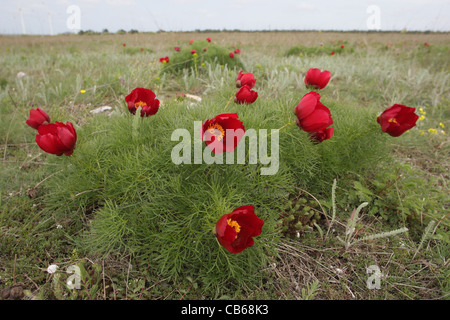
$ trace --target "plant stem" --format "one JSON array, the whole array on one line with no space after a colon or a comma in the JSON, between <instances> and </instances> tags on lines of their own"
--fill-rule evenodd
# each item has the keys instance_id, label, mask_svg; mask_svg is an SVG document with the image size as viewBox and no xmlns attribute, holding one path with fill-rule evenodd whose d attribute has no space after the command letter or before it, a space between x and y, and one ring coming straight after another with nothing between
<instances>
[{"instance_id":1,"label":"plant stem","mask_svg":"<svg viewBox=\"0 0 450 320\"><path fill-rule=\"evenodd\" d=\"M278 132L283 129L295 123L296 122L290 122L286 124L278 129L277 129L269 134L268 133L267 137L271 136L272 133L277 132Z\"/></svg>"},{"instance_id":2,"label":"plant stem","mask_svg":"<svg viewBox=\"0 0 450 320\"><path fill-rule=\"evenodd\" d=\"M229 105L231 101L234 97L235 96L231 96L228 100L226 106L225 105L224 112L226 110Z\"/></svg>"}]
</instances>

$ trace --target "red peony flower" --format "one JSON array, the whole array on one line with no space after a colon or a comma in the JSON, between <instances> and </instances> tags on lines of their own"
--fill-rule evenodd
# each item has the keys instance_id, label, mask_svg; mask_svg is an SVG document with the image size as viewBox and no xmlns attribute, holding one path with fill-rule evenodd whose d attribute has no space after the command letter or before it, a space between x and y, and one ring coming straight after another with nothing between
<instances>
[{"instance_id":1,"label":"red peony flower","mask_svg":"<svg viewBox=\"0 0 450 320\"><path fill-rule=\"evenodd\" d=\"M50 118L46 112L39 108L35 109L37 110L31 109L30 111L30 115L28 119L26 120L26 124L35 129L38 129L40 125L46 124L50 123Z\"/></svg>"},{"instance_id":2,"label":"red peony flower","mask_svg":"<svg viewBox=\"0 0 450 320\"><path fill-rule=\"evenodd\" d=\"M169 61L169 57L167 56L165 57L163 57L158 60L162 63L168 63Z\"/></svg>"},{"instance_id":3,"label":"red peony flower","mask_svg":"<svg viewBox=\"0 0 450 320\"><path fill-rule=\"evenodd\" d=\"M126 47L126 44L125 43L121 44L124 46L122 47Z\"/></svg>"},{"instance_id":4,"label":"red peony flower","mask_svg":"<svg viewBox=\"0 0 450 320\"><path fill-rule=\"evenodd\" d=\"M333 119L332 121L330 110L320 102L320 95L313 90L302 97L299 103L294 110L297 116L297 125L305 131L309 133L315 133L320 132L324 130L329 126L333 124Z\"/></svg>"},{"instance_id":5,"label":"red peony flower","mask_svg":"<svg viewBox=\"0 0 450 320\"><path fill-rule=\"evenodd\" d=\"M136 114L136 110L141 106L141 117L154 115L158 111L160 102L156 97L155 93L149 89L141 88L135 88L129 95L124 98L127 103L129 111L133 114Z\"/></svg>"},{"instance_id":6,"label":"red peony flower","mask_svg":"<svg viewBox=\"0 0 450 320\"><path fill-rule=\"evenodd\" d=\"M381 126L382 131L385 132L394 137L397 137L401 135L406 131L414 127L419 117L415 112L415 108L413 108L398 104L395 104L384 111L377 119L377 121Z\"/></svg>"},{"instance_id":7,"label":"red peony flower","mask_svg":"<svg viewBox=\"0 0 450 320\"><path fill-rule=\"evenodd\" d=\"M234 52L230 52L229 54L230 58L234 58Z\"/></svg>"},{"instance_id":8,"label":"red peony flower","mask_svg":"<svg viewBox=\"0 0 450 320\"><path fill-rule=\"evenodd\" d=\"M209 37L208 37L205 39L209 42L211 42L211 38Z\"/></svg>"},{"instance_id":9,"label":"red peony flower","mask_svg":"<svg viewBox=\"0 0 450 320\"><path fill-rule=\"evenodd\" d=\"M251 90L249 86L247 85L243 85L238 91L234 99L234 102L240 104L250 104L254 102L255 102L258 97L258 93L255 91Z\"/></svg>"},{"instance_id":10,"label":"red peony flower","mask_svg":"<svg viewBox=\"0 0 450 320\"><path fill-rule=\"evenodd\" d=\"M53 154L60 156L63 154L70 156L73 152L77 139L77 135L72 123L68 122L64 124L60 122L54 122L56 123L44 124L40 125L35 140L39 147L44 151L48 153Z\"/></svg>"},{"instance_id":11,"label":"red peony flower","mask_svg":"<svg viewBox=\"0 0 450 320\"><path fill-rule=\"evenodd\" d=\"M334 132L334 128L327 128L316 132L310 133L311 140L315 143L319 143L332 137Z\"/></svg>"},{"instance_id":12,"label":"red peony flower","mask_svg":"<svg viewBox=\"0 0 450 320\"><path fill-rule=\"evenodd\" d=\"M241 52L241 50L239 49L235 49L234 52L236 54L240 54Z\"/></svg>"},{"instance_id":13,"label":"red peony flower","mask_svg":"<svg viewBox=\"0 0 450 320\"><path fill-rule=\"evenodd\" d=\"M236 254L253 245L254 243L253 237L259 236L261 234L264 221L256 216L254 212L254 206L250 205L248 206L242 206L234 210L231 213L223 215L216 224L215 229L215 233L219 243L227 250L231 253Z\"/></svg>"},{"instance_id":14,"label":"red peony flower","mask_svg":"<svg viewBox=\"0 0 450 320\"><path fill-rule=\"evenodd\" d=\"M234 151L240 140L245 133L245 128L242 121L238 120L238 115L235 113L224 113L218 115L210 120L206 120L202 125L201 132L200 132L202 139L215 155L225 152L234 152Z\"/></svg>"},{"instance_id":15,"label":"red peony flower","mask_svg":"<svg viewBox=\"0 0 450 320\"><path fill-rule=\"evenodd\" d=\"M179 50L180 52L180 47L174 47L174 50L178 52Z\"/></svg>"},{"instance_id":16,"label":"red peony flower","mask_svg":"<svg viewBox=\"0 0 450 320\"><path fill-rule=\"evenodd\" d=\"M191 40L190 39L189 44L192 44L194 41L195 40Z\"/></svg>"},{"instance_id":17,"label":"red peony flower","mask_svg":"<svg viewBox=\"0 0 450 320\"><path fill-rule=\"evenodd\" d=\"M241 70L238 75L236 79L236 87L239 88L244 85L250 86L249 87L250 89L253 88L257 80L252 73L245 73L244 75L242 70Z\"/></svg>"},{"instance_id":18,"label":"red peony flower","mask_svg":"<svg viewBox=\"0 0 450 320\"><path fill-rule=\"evenodd\" d=\"M344 45L341 45L341 49L345 48L344 47Z\"/></svg>"},{"instance_id":19,"label":"red peony flower","mask_svg":"<svg viewBox=\"0 0 450 320\"><path fill-rule=\"evenodd\" d=\"M207 50L207 48L202 48L204 49L202 50L206 52Z\"/></svg>"},{"instance_id":20,"label":"red peony flower","mask_svg":"<svg viewBox=\"0 0 450 320\"><path fill-rule=\"evenodd\" d=\"M195 48L194 50L193 48L191 51L191 54L195 54L196 52Z\"/></svg>"},{"instance_id":21,"label":"red peony flower","mask_svg":"<svg viewBox=\"0 0 450 320\"><path fill-rule=\"evenodd\" d=\"M429 43L425 42L424 41L424 46L429 47L430 46Z\"/></svg>"},{"instance_id":22,"label":"red peony flower","mask_svg":"<svg viewBox=\"0 0 450 320\"><path fill-rule=\"evenodd\" d=\"M334 55L336 53L333 51L332 50L331 55Z\"/></svg>"},{"instance_id":23,"label":"red peony flower","mask_svg":"<svg viewBox=\"0 0 450 320\"><path fill-rule=\"evenodd\" d=\"M139 50L142 52L145 50L142 48Z\"/></svg>"},{"instance_id":24,"label":"red peony flower","mask_svg":"<svg viewBox=\"0 0 450 320\"><path fill-rule=\"evenodd\" d=\"M329 81L331 77L331 75L330 71L325 70L321 72L321 70L316 68L310 68L306 74L304 80L304 82L307 87L312 87L317 89L321 89L325 88Z\"/></svg>"}]
</instances>

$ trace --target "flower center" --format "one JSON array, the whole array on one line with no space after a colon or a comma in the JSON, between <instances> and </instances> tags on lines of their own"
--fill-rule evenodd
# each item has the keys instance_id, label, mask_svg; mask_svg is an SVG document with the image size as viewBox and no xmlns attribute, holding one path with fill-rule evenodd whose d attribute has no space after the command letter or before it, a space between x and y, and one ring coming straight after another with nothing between
<instances>
[{"instance_id":1,"label":"flower center","mask_svg":"<svg viewBox=\"0 0 450 320\"><path fill-rule=\"evenodd\" d=\"M137 102L134 104L136 110L140 107L148 106L147 105L145 102L141 101Z\"/></svg>"},{"instance_id":2,"label":"flower center","mask_svg":"<svg viewBox=\"0 0 450 320\"><path fill-rule=\"evenodd\" d=\"M391 118L387 120L389 121L387 122L392 123L393 122L394 123L398 123L396 119L397 118Z\"/></svg>"},{"instance_id":3,"label":"flower center","mask_svg":"<svg viewBox=\"0 0 450 320\"><path fill-rule=\"evenodd\" d=\"M214 123L216 124L209 125L207 129L210 133L211 135L215 136L218 141L221 141L223 138L225 134L225 132L221 125Z\"/></svg>"},{"instance_id":4,"label":"flower center","mask_svg":"<svg viewBox=\"0 0 450 320\"><path fill-rule=\"evenodd\" d=\"M234 228L235 232L236 230L236 235L235 239L237 238L237 234L240 232L241 228L241 226L236 222L238 221L232 220L231 219L231 218L227 220L228 225L233 228Z\"/></svg>"}]
</instances>

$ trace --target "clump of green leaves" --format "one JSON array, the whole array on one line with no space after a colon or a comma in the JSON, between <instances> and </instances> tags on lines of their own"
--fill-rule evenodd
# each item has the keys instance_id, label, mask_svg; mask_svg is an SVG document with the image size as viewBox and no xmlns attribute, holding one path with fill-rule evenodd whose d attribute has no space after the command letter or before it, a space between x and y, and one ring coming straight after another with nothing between
<instances>
[{"instance_id":1,"label":"clump of green leaves","mask_svg":"<svg viewBox=\"0 0 450 320\"><path fill-rule=\"evenodd\" d=\"M298 237L303 232L312 228L316 228L323 218L323 214L319 205L316 201L308 199L304 197L296 196L286 201L282 208L280 219L276 222L280 227L282 234L287 237L292 238Z\"/></svg>"}]
</instances>

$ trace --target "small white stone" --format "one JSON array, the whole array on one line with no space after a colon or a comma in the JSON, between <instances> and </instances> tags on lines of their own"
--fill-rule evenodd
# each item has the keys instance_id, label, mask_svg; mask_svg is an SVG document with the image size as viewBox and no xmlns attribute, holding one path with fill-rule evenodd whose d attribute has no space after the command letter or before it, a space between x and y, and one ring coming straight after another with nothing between
<instances>
[{"instance_id":1,"label":"small white stone","mask_svg":"<svg viewBox=\"0 0 450 320\"><path fill-rule=\"evenodd\" d=\"M91 113L96 114L101 113L103 112L112 110L112 107L110 106L103 106L99 107L90 111Z\"/></svg>"},{"instance_id":2,"label":"small white stone","mask_svg":"<svg viewBox=\"0 0 450 320\"><path fill-rule=\"evenodd\" d=\"M56 272L58 268L58 266L54 264L53 264L49 266L48 265L47 272L50 274L52 274Z\"/></svg>"},{"instance_id":3,"label":"small white stone","mask_svg":"<svg viewBox=\"0 0 450 320\"><path fill-rule=\"evenodd\" d=\"M186 97L197 101L199 102L203 99L201 97L194 95L189 94L185 94Z\"/></svg>"},{"instance_id":4,"label":"small white stone","mask_svg":"<svg viewBox=\"0 0 450 320\"><path fill-rule=\"evenodd\" d=\"M16 78L22 78L26 76L27 74L21 71L22 72L18 72L16 76Z\"/></svg>"}]
</instances>

